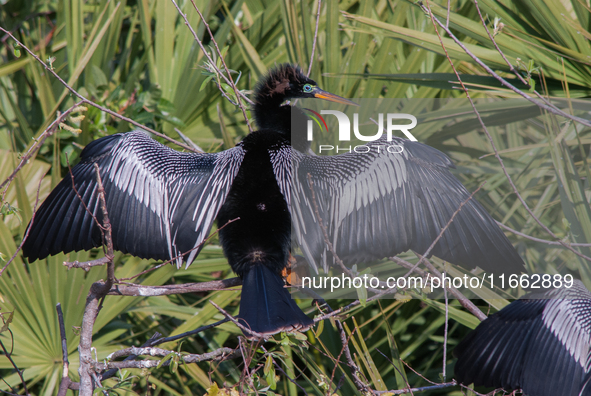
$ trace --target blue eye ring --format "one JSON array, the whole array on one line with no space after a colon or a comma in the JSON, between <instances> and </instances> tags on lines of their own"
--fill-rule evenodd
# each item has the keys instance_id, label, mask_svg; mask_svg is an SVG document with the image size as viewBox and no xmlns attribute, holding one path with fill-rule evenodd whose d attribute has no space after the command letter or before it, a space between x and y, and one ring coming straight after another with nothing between
<instances>
[{"instance_id":1,"label":"blue eye ring","mask_svg":"<svg viewBox=\"0 0 591 396\"><path fill-rule=\"evenodd\" d=\"M306 84L303 86L303 90L306 94L307 93L311 92L313 88L311 84Z\"/></svg>"}]
</instances>

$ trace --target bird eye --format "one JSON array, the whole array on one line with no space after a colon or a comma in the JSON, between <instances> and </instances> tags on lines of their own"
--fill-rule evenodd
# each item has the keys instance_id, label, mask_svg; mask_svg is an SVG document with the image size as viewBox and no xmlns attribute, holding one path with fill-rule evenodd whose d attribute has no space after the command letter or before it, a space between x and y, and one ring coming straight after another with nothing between
<instances>
[{"instance_id":1,"label":"bird eye","mask_svg":"<svg viewBox=\"0 0 591 396\"><path fill-rule=\"evenodd\" d=\"M312 90L312 85L308 84L305 84L303 87L303 91L307 93L311 92Z\"/></svg>"}]
</instances>

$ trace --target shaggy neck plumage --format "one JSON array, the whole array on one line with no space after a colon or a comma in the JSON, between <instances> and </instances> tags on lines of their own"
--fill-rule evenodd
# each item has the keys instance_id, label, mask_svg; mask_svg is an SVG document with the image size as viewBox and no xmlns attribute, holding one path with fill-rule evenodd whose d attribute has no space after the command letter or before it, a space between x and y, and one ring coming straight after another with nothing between
<instances>
[{"instance_id":1,"label":"shaggy neck plumage","mask_svg":"<svg viewBox=\"0 0 591 396\"><path fill-rule=\"evenodd\" d=\"M307 117L301 109L287 105L280 105L287 98L282 95L275 95L271 96L258 91L254 98L255 104L253 108L254 116L257 126L261 129L269 129L281 134L285 139L289 140L295 149L302 152L306 152L311 145L306 139L306 135Z\"/></svg>"}]
</instances>

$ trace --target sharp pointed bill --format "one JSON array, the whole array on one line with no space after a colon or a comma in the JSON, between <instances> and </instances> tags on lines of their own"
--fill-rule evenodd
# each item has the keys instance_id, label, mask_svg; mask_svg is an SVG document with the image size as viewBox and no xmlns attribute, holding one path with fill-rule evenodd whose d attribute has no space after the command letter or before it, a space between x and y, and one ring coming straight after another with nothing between
<instances>
[{"instance_id":1,"label":"sharp pointed bill","mask_svg":"<svg viewBox=\"0 0 591 396\"><path fill-rule=\"evenodd\" d=\"M315 98L317 98L343 104L355 106L359 106L358 104L350 100L328 92L316 87L314 87L311 92Z\"/></svg>"},{"instance_id":2,"label":"sharp pointed bill","mask_svg":"<svg viewBox=\"0 0 591 396\"><path fill-rule=\"evenodd\" d=\"M514 302L485 320L456 347L453 354L459 358L455 367L455 377L460 383L481 386L509 389L522 389L524 393L530 396L591 396L591 294L580 281L575 281L574 287L531 293Z\"/></svg>"}]
</instances>

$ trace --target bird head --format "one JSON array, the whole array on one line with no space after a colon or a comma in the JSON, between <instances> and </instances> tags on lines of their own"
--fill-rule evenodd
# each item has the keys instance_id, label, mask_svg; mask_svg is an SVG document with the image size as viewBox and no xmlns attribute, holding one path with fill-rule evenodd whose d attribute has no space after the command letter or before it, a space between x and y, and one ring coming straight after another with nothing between
<instances>
[{"instance_id":1,"label":"bird head","mask_svg":"<svg viewBox=\"0 0 591 396\"><path fill-rule=\"evenodd\" d=\"M349 100L323 90L318 87L315 81L307 77L298 66L289 64L282 64L271 70L265 77L261 78L254 91L254 101L253 112L256 122L260 129L271 129L281 134L292 142L293 147L303 152L311 145L306 139L306 134L297 131L305 131L307 116L304 112L296 108L292 111L292 106L282 104L286 99L307 98L317 98L345 104L358 105Z\"/></svg>"},{"instance_id":2,"label":"bird head","mask_svg":"<svg viewBox=\"0 0 591 396\"><path fill-rule=\"evenodd\" d=\"M306 76L298 66L289 64L283 64L271 70L267 76L261 79L255 90L255 103L262 105L274 105L278 106L285 100L299 98L318 98L340 103L352 105L358 105L349 100L323 90L318 87L316 82Z\"/></svg>"}]
</instances>

